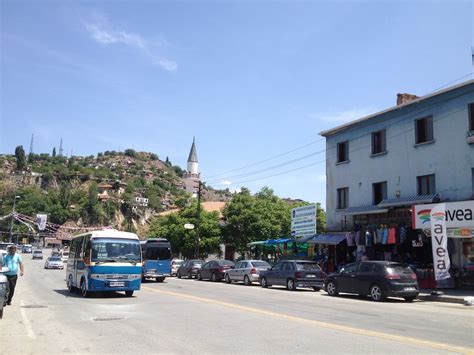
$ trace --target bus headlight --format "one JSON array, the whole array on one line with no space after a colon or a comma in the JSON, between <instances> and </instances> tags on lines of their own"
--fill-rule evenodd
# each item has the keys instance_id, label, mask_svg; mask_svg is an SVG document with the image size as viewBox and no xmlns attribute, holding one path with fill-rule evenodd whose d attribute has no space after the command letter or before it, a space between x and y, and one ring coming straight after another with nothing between
<instances>
[{"instance_id":1,"label":"bus headlight","mask_svg":"<svg viewBox=\"0 0 474 355\"><path fill-rule=\"evenodd\" d=\"M91 274L91 278L97 280L101 280L105 281L106 277L106 275L104 274Z\"/></svg>"},{"instance_id":2,"label":"bus headlight","mask_svg":"<svg viewBox=\"0 0 474 355\"><path fill-rule=\"evenodd\" d=\"M130 274L129 276L129 280L136 280L141 279L141 274Z\"/></svg>"}]
</instances>

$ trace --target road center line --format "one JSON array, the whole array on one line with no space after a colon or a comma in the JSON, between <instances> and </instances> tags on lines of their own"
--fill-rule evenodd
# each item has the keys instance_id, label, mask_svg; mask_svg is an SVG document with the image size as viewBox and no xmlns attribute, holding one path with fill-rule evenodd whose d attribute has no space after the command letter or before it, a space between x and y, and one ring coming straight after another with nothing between
<instances>
[{"instance_id":1,"label":"road center line","mask_svg":"<svg viewBox=\"0 0 474 355\"><path fill-rule=\"evenodd\" d=\"M386 340L426 347L434 349L465 354L474 354L473 350L468 348L442 343L421 339L373 331L347 326L303 318L261 309L244 306L232 303L224 302L207 298L151 288L146 286L141 287L149 291L177 297L184 298L200 302L204 302L210 304L214 304L225 307L262 315L299 322L308 324L345 333L349 333Z\"/></svg>"},{"instance_id":2,"label":"road center line","mask_svg":"<svg viewBox=\"0 0 474 355\"><path fill-rule=\"evenodd\" d=\"M36 338L35 334L27 317L25 309L22 307L25 305L23 299L21 302L21 306L20 310L23 320L28 336L33 339L37 339Z\"/></svg>"}]
</instances>

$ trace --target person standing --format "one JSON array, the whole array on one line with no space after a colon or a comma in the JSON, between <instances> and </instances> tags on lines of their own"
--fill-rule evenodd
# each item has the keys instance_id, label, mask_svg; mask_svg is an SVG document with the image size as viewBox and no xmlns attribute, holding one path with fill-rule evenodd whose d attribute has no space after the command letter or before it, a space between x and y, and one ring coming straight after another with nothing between
<instances>
[{"instance_id":1,"label":"person standing","mask_svg":"<svg viewBox=\"0 0 474 355\"><path fill-rule=\"evenodd\" d=\"M9 288L9 292L7 300L7 305L10 305L13 297L16 284L18 277L18 269L20 269L20 276L23 276L24 272L24 266L22 260L21 255L17 254L16 251L17 249L15 245L8 246L8 253L3 257L2 264L5 267L9 268L9 271L4 275L7 277Z\"/></svg>"}]
</instances>

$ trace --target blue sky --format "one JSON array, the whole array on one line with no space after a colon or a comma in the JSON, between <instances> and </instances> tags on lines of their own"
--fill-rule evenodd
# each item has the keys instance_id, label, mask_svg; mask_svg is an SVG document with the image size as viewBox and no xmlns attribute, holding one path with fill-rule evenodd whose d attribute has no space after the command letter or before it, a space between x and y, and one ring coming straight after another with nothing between
<instances>
[{"instance_id":1,"label":"blue sky","mask_svg":"<svg viewBox=\"0 0 474 355\"><path fill-rule=\"evenodd\" d=\"M192 140L195 135L202 177L217 188L248 186L254 193L267 184L280 196L325 203L325 174L324 153L254 175L234 177L323 151L325 143L317 132L394 105L398 91L422 95L453 81L472 72L471 55L473 11L470 1L109 1L22 1L2 0L1 5L1 116L0 153L13 153L15 146L21 144L28 150L31 134L35 135L34 152L51 152L62 136L65 154L88 155L107 150L134 149L155 152L164 160L167 155L173 163L184 167ZM284 156L221 176L215 175L260 161L304 145L308 146ZM249 181L312 164L317 164L291 173Z\"/></svg>"}]
</instances>

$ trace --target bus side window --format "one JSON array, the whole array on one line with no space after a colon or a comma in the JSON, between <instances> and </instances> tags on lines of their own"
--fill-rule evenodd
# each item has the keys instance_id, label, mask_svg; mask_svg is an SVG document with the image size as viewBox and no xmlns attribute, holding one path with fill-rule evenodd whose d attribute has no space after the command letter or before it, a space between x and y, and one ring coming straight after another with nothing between
<instances>
[{"instance_id":1,"label":"bus side window","mask_svg":"<svg viewBox=\"0 0 474 355\"><path fill-rule=\"evenodd\" d=\"M76 258L77 239L73 239L70 246L70 251L69 249L70 254L69 254L72 259Z\"/></svg>"},{"instance_id":2,"label":"bus side window","mask_svg":"<svg viewBox=\"0 0 474 355\"><path fill-rule=\"evenodd\" d=\"M77 241L77 247L76 254L76 258L80 258L83 249L83 245L84 237L79 237Z\"/></svg>"},{"instance_id":3,"label":"bus side window","mask_svg":"<svg viewBox=\"0 0 474 355\"><path fill-rule=\"evenodd\" d=\"M90 261L91 245L91 240L90 242L91 236L89 235L85 237L84 244L85 245L84 250L84 259L86 263L90 263L91 259Z\"/></svg>"}]
</instances>

